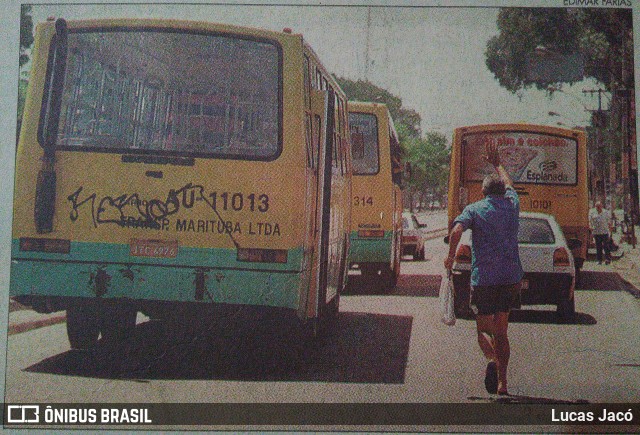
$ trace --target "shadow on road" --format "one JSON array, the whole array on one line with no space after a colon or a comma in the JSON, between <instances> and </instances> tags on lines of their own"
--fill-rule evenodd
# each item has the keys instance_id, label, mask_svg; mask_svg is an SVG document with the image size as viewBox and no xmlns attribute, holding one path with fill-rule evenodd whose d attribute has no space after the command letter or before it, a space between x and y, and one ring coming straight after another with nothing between
<instances>
[{"instance_id":1,"label":"shadow on road","mask_svg":"<svg viewBox=\"0 0 640 435\"><path fill-rule=\"evenodd\" d=\"M342 294L346 296L377 295L419 297L438 297L441 280L441 275L400 275L397 284L394 288L390 289L384 286L381 280L374 280L366 279L359 275L351 274L348 279L348 283L345 290Z\"/></svg>"},{"instance_id":2,"label":"shadow on road","mask_svg":"<svg viewBox=\"0 0 640 435\"><path fill-rule=\"evenodd\" d=\"M575 325L593 325L597 324L597 320L591 315L584 313L576 312L573 322L568 322L561 319L555 310L519 309L515 309L510 312L509 319L509 323L521 323L544 324ZM462 320L468 320L475 321L475 317L473 315L469 315L462 318Z\"/></svg>"},{"instance_id":3,"label":"shadow on road","mask_svg":"<svg viewBox=\"0 0 640 435\"><path fill-rule=\"evenodd\" d=\"M576 290L583 291L627 291L633 294L640 294L640 291L633 285L626 281L616 272L607 272L581 271L578 281L576 285Z\"/></svg>"},{"instance_id":4,"label":"shadow on road","mask_svg":"<svg viewBox=\"0 0 640 435\"><path fill-rule=\"evenodd\" d=\"M514 323L525 323L548 324L561 324L584 325L593 325L597 323L597 320L592 316L586 313L576 312L573 322L568 323L561 320L555 310L543 310L521 309L515 309L517 310L512 310L509 316L509 322Z\"/></svg>"},{"instance_id":5,"label":"shadow on road","mask_svg":"<svg viewBox=\"0 0 640 435\"><path fill-rule=\"evenodd\" d=\"M91 351L69 351L43 360L25 369L30 372L115 379L128 379L142 381L156 379L327 382L376 383L403 384L411 334L412 317L340 311L335 329L326 337L304 345L288 330L276 327L272 324L244 322L240 319L228 319L215 324L203 325L197 330L185 335L175 331L168 331L165 323L151 321L136 326L135 338L111 350L101 346Z\"/></svg>"},{"instance_id":6,"label":"shadow on road","mask_svg":"<svg viewBox=\"0 0 640 435\"><path fill-rule=\"evenodd\" d=\"M468 400L477 401L488 401L496 403L515 404L589 404L590 402L586 400L580 399L574 401L540 397L536 397L521 395L509 395L505 396L476 397L476 396L468 397Z\"/></svg>"}]
</instances>

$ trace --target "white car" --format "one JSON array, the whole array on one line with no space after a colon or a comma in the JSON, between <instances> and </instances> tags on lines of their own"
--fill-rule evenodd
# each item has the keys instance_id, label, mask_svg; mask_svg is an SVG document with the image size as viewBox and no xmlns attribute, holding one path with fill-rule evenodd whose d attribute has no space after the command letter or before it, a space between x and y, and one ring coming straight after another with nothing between
<instances>
[{"instance_id":1,"label":"white car","mask_svg":"<svg viewBox=\"0 0 640 435\"><path fill-rule=\"evenodd\" d=\"M403 230L401 242L401 255L412 255L415 260L425 260L425 241L423 232L422 232L426 225L421 224L418 221L416 216L410 213L404 212L402 215L402 222Z\"/></svg>"},{"instance_id":2,"label":"white car","mask_svg":"<svg viewBox=\"0 0 640 435\"><path fill-rule=\"evenodd\" d=\"M520 217L518 237L520 259L525 274L521 283L521 304L532 305L552 304L557 306L557 313L563 321L572 321L575 314L575 268L571 249L580 247L573 245L581 243L577 240L573 240L568 244L560 227L553 216L541 213L521 212ZM456 253L456 257L453 267L454 298L457 317L472 316L469 306L471 259L471 231L467 230L463 234Z\"/></svg>"}]
</instances>

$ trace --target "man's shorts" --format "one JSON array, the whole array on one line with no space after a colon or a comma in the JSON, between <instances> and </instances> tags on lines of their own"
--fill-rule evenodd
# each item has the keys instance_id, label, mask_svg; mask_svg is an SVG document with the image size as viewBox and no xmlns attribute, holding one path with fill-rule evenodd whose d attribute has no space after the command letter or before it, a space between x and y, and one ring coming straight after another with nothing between
<instances>
[{"instance_id":1,"label":"man's shorts","mask_svg":"<svg viewBox=\"0 0 640 435\"><path fill-rule=\"evenodd\" d=\"M470 304L471 308L476 315L491 315L500 312L509 312L511 308L518 306L519 300L520 282L515 284L491 286L480 286L471 288L471 299Z\"/></svg>"}]
</instances>

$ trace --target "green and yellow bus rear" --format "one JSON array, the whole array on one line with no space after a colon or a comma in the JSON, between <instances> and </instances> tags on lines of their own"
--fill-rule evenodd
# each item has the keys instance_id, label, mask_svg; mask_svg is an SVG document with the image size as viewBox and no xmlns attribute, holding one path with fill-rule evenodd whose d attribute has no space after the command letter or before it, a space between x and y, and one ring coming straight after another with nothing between
<instances>
[{"instance_id":1,"label":"green and yellow bus rear","mask_svg":"<svg viewBox=\"0 0 640 435\"><path fill-rule=\"evenodd\" d=\"M589 239L586 135L584 131L529 124L493 124L457 128L454 133L449 184L448 219L450 229L454 219L466 205L482 198L481 186L483 178L495 170L484 160L486 143L498 144L502 163L511 176L520 198L521 210L546 213L553 215L562 228L567 240L576 239L582 242L573 251L576 267L581 268L586 258Z\"/></svg>"},{"instance_id":2,"label":"green and yellow bus rear","mask_svg":"<svg viewBox=\"0 0 640 435\"><path fill-rule=\"evenodd\" d=\"M380 277L387 287L394 287L400 271L402 228L402 194L401 189L402 171L399 142L390 113L384 104L349 101L349 125L351 133L352 156L353 160L351 241L349 256L349 264L358 266L364 278Z\"/></svg>"},{"instance_id":3,"label":"green and yellow bus rear","mask_svg":"<svg viewBox=\"0 0 640 435\"><path fill-rule=\"evenodd\" d=\"M345 282L348 245L351 169L345 96L300 35L197 22L121 19L71 22L51 21L37 25L32 67L17 156L10 295L40 312L67 310L67 330L72 347L92 347L102 338L125 338L133 329L138 310L156 319L199 312L210 307L255 307L289 315L316 327L337 312L340 292Z\"/></svg>"}]
</instances>

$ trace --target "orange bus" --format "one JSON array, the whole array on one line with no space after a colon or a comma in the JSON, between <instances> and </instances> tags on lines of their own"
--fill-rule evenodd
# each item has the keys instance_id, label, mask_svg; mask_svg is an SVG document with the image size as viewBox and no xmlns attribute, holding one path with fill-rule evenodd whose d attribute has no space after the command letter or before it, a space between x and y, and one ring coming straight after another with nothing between
<instances>
[{"instance_id":1,"label":"orange bus","mask_svg":"<svg viewBox=\"0 0 640 435\"><path fill-rule=\"evenodd\" d=\"M588 216L588 193L586 135L585 131L530 124L491 124L455 128L452 145L448 198L448 223L451 230L453 221L466 205L482 198L481 185L484 177L493 172L493 168L484 160L486 143L494 143L498 145L503 165L514 181L514 186L520 197L521 210L551 214L561 226L567 240L576 239L580 241L573 250L576 268L580 270L586 258L590 235Z\"/></svg>"}]
</instances>

